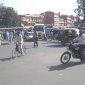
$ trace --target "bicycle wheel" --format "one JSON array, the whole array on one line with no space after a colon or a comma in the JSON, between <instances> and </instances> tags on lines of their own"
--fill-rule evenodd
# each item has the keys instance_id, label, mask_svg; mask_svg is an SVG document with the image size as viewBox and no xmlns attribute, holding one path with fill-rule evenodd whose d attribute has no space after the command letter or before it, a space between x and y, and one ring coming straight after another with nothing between
<instances>
[{"instance_id":1,"label":"bicycle wheel","mask_svg":"<svg viewBox=\"0 0 85 85\"><path fill-rule=\"evenodd\" d=\"M26 48L27 47L23 46L23 50L24 54L28 54L26 52Z\"/></svg>"},{"instance_id":2,"label":"bicycle wheel","mask_svg":"<svg viewBox=\"0 0 85 85\"><path fill-rule=\"evenodd\" d=\"M13 51L12 49L12 58L16 58L18 56L18 52L14 49Z\"/></svg>"}]
</instances>

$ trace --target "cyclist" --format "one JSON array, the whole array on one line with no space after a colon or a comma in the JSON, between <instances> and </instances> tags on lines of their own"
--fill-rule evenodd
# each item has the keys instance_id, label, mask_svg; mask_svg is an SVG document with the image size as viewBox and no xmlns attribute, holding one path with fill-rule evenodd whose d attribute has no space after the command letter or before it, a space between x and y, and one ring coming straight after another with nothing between
<instances>
[{"instance_id":1,"label":"cyclist","mask_svg":"<svg viewBox=\"0 0 85 85\"><path fill-rule=\"evenodd\" d=\"M22 54L23 56L23 37L20 32L21 31L17 31L17 33L15 35L15 41L16 47L16 51L19 51L19 49ZM20 45L20 50L19 48Z\"/></svg>"}]
</instances>

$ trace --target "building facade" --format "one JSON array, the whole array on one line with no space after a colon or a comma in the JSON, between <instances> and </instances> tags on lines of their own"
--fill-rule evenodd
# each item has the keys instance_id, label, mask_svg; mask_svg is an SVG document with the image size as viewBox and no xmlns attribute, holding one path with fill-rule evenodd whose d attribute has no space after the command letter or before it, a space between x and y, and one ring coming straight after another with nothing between
<instances>
[{"instance_id":1,"label":"building facade","mask_svg":"<svg viewBox=\"0 0 85 85\"><path fill-rule=\"evenodd\" d=\"M43 22L43 16L41 15L33 14L35 15L31 15L25 14L27 15L21 15L21 21L22 21L21 25L24 26L31 26L35 24L35 23L39 23L42 24Z\"/></svg>"},{"instance_id":2,"label":"building facade","mask_svg":"<svg viewBox=\"0 0 85 85\"><path fill-rule=\"evenodd\" d=\"M47 11L41 14L37 14L31 15L29 14L21 15L21 21L22 21L21 25L24 26L33 26L35 24L40 24L38 23L42 24L46 24L44 25L50 24L54 26L74 26L74 24L77 20L77 18L75 16L71 15L61 15L59 11L59 13L55 13L51 11Z\"/></svg>"},{"instance_id":3,"label":"building facade","mask_svg":"<svg viewBox=\"0 0 85 85\"><path fill-rule=\"evenodd\" d=\"M49 24L53 25L54 23L54 12L51 11L47 11L44 13L44 17L43 22L45 25Z\"/></svg>"}]
</instances>

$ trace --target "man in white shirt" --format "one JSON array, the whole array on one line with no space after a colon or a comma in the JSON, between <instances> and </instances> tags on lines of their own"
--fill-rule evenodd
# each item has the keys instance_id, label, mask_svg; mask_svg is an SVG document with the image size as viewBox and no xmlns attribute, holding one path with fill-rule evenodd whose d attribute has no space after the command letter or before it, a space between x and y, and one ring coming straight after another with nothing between
<instances>
[{"instance_id":1,"label":"man in white shirt","mask_svg":"<svg viewBox=\"0 0 85 85\"><path fill-rule=\"evenodd\" d=\"M77 41L79 45L79 54L81 62L85 61L84 60L83 58L82 51L84 51L85 49L85 37L84 30L80 30L79 32L79 36L74 39L73 42L76 42Z\"/></svg>"}]
</instances>

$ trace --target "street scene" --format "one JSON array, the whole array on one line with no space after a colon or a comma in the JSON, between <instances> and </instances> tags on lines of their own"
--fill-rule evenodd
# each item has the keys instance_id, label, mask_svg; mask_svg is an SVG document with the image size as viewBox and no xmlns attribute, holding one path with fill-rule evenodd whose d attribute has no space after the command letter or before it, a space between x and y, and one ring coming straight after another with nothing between
<instances>
[{"instance_id":1,"label":"street scene","mask_svg":"<svg viewBox=\"0 0 85 85\"><path fill-rule=\"evenodd\" d=\"M11 43L9 46L5 41L0 47L0 79L0 85L32 85L51 85L55 84L60 85L83 85L85 84L84 81L85 76L84 75L84 70L85 65L80 63L80 61L79 59L75 59L71 58L70 62L67 64L65 64L65 65L60 62L60 58L61 54L65 51L67 47L64 46L62 47L59 41L38 41L38 44L39 46L35 48L33 46L33 42L25 42L24 45L25 45L27 49L26 50L27 54L23 56L14 58L11 58L11 52L14 45L14 43Z\"/></svg>"},{"instance_id":2,"label":"street scene","mask_svg":"<svg viewBox=\"0 0 85 85\"><path fill-rule=\"evenodd\" d=\"M85 85L85 56L85 0L0 0L0 85Z\"/></svg>"}]
</instances>

